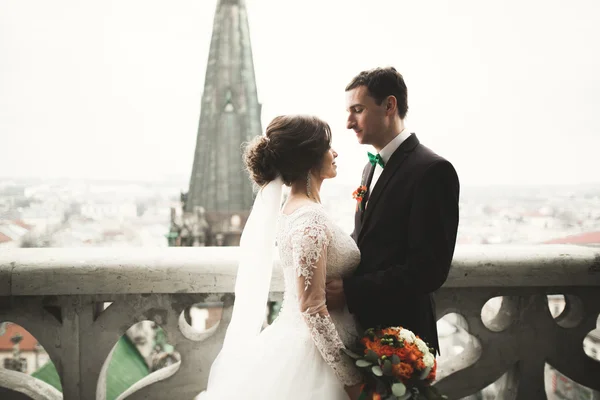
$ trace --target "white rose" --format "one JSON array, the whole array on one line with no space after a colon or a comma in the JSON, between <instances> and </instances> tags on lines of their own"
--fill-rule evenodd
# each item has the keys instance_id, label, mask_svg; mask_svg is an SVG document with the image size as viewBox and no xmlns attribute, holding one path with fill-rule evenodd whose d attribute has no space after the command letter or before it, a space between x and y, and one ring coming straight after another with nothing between
<instances>
[{"instance_id":1,"label":"white rose","mask_svg":"<svg viewBox=\"0 0 600 400\"><path fill-rule=\"evenodd\" d=\"M424 363L427 368L432 368L434 364L435 359L433 355L430 353L428 353L424 355L423 360Z\"/></svg>"},{"instance_id":2,"label":"white rose","mask_svg":"<svg viewBox=\"0 0 600 400\"><path fill-rule=\"evenodd\" d=\"M400 338L409 343L413 343L416 339L416 337L412 331L406 329L402 329L404 330L400 331Z\"/></svg>"},{"instance_id":3,"label":"white rose","mask_svg":"<svg viewBox=\"0 0 600 400\"><path fill-rule=\"evenodd\" d=\"M416 338L415 343L418 348L424 355L429 353L429 349L427 345L424 341L419 338Z\"/></svg>"}]
</instances>

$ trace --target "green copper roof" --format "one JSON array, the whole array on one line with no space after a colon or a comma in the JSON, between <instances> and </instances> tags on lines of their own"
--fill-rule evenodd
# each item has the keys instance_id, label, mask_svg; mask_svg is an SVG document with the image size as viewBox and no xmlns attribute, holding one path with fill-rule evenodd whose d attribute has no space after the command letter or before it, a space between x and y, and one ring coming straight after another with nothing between
<instances>
[{"instance_id":1,"label":"green copper roof","mask_svg":"<svg viewBox=\"0 0 600 400\"><path fill-rule=\"evenodd\" d=\"M127 336L123 336L117 343L116 347L109 365L107 376L107 400L114 400L129 387L150 373L148 368L145 362L135 346ZM49 384L62 391L59 377L53 363L50 361L43 366L31 375Z\"/></svg>"}]
</instances>

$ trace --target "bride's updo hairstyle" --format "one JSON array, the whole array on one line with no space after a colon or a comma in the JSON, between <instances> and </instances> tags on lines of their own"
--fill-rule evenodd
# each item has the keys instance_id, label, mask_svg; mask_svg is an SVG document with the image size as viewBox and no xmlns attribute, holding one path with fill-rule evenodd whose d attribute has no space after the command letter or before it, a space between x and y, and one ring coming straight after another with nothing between
<instances>
[{"instance_id":1,"label":"bride's updo hairstyle","mask_svg":"<svg viewBox=\"0 0 600 400\"><path fill-rule=\"evenodd\" d=\"M324 156L331 146L331 130L327 123L314 116L297 115L299 116L279 116L273 119L267 127L265 136L258 136L248 143L244 152L244 162L251 178L257 185L262 186L273 180L280 175L285 184L289 186L294 182L301 179L305 179L310 170L321 165Z\"/></svg>"}]
</instances>

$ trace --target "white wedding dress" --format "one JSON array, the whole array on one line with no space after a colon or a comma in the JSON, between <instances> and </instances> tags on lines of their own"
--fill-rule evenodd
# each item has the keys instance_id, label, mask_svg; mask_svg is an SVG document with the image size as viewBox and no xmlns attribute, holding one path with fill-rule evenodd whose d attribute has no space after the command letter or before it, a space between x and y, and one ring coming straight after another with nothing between
<instances>
[{"instance_id":1,"label":"white wedding dress","mask_svg":"<svg viewBox=\"0 0 600 400\"><path fill-rule=\"evenodd\" d=\"M353 272L360 262L360 253L353 239L329 218L320 204L304 205L288 215L279 214L277 241L285 282L285 289L282 307L277 319L246 346L247 354L242 354L231 367L231 373L227 382L209 382L208 391L201 394L200 399L299 400L319 399L336 400L348 400L343 386L360 382L361 378L351 359L341 353L340 349L355 340L357 335L353 317L348 311L328 312L325 302L325 286L327 278L342 277Z\"/></svg>"}]
</instances>

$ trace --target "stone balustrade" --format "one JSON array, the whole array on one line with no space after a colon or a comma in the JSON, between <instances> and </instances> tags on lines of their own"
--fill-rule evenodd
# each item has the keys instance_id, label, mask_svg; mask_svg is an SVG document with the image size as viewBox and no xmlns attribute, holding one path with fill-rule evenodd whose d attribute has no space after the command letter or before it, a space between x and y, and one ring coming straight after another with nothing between
<instances>
[{"instance_id":1,"label":"stone balustrade","mask_svg":"<svg viewBox=\"0 0 600 400\"><path fill-rule=\"evenodd\" d=\"M168 341L181 355L181 360L140 380L120 397L130 399L191 399L204 388L211 363L220 348L231 314L238 248L21 249L4 250L0 254L0 322L9 321L19 324L33 334L49 354L61 379L63 393L28 375L0 369L0 386L12 393L20 392L33 399L102 400L106 398L106 369L115 343L134 323L146 320L154 321L165 329ZM587 334L596 328L600 307L600 248L555 245L531 246L458 246L448 280L436 295L438 318L452 312L462 316L473 339L463 352L444 361L436 385L452 399L458 399L474 393L495 382L499 382L500 399L545 399L544 370L546 363L583 385L600 391L600 363L584 353L582 343ZM193 304L221 304L225 306L220 323L203 332L194 331L186 320L184 311ZM565 295L566 307L559 317L553 318L546 303L548 294ZM499 296L504 296L499 312L489 320L482 320L481 311L487 300ZM283 278L276 261L271 292L280 293L283 289ZM107 309L100 306L106 303L112 303Z\"/></svg>"}]
</instances>

